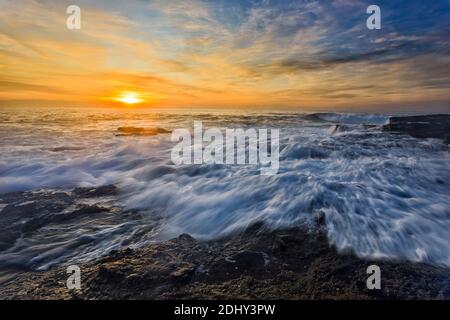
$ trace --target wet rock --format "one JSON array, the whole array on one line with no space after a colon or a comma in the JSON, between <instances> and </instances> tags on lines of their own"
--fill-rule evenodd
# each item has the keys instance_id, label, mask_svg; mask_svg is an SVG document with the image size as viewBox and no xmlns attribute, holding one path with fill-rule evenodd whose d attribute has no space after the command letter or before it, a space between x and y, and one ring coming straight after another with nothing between
<instances>
[{"instance_id":1,"label":"wet rock","mask_svg":"<svg viewBox=\"0 0 450 320\"><path fill-rule=\"evenodd\" d=\"M195 273L196 267L194 264L188 264L186 265L181 267L170 273L170 276L174 281L179 282L184 282L188 280Z\"/></svg>"},{"instance_id":2,"label":"wet rock","mask_svg":"<svg viewBox=\"0 0 450 320\"><path fill-rule=\"evenodd\" d=\"M19 235L17 231L13 228L7 228L9 229L4 229L0 234L0 251L6 250L12 246L18 237Z\"/></svg>"},{"instance_id":3,"label":"wet rock","mask_svg":"<svg viewBox=\"0 0 450 320\"><path fill-rule=\"evenodd\" d=\"M242 251L231 257L231 260L235 261L234 264L235 265L235 269L242 269L256 272L259 270L263 269L265 264L265 261L263 253L259 252L246 251Z\"/></svg>"},{"instance_id":4,"label":"wet rock","mask_svg":"<svg viewBox=\"0 0 450 320\"><path fill-rule=\"evenodd\" d=\"M40 273L29 272L19 275L12 281L1 286L0 298L17 299L211 299L435 299L450 299L450 269L423 264L398 261L371 261L360 259L350 254L341 254L329 245L325 234L299 229L271 231L262 228L252 228L241 234L205 243L185 234L171 240L150 244L140 249L116 250L103 259L81 265L83 276L83 290L75 294L65 288L66 273L64 266ZM371 264L377 264L383 272L382 290L368 290L366 286L366 268ZM272 250L276 243L284 250Z\"/></svg>"},{"instance_id":5,"label":"wet rock","mask_svg":"<svg viewBox=\"0 0 450 320\"><path fill-rule=\"evenodd\" d=\"M450 139L450 114L441 114L439 115L409 116L403 117L391 117L388 124L383 126L383 130L386 131L403 132L417 138L437 138L446 141Z\"/></svg>"},{"instance_id":6,"label":"wet rock","mask_svg":"<svg viewBox=\"0 0 450 320\"><path fill-rule=\"evenodd\" d=\"M163 128L150 128L130 127L119 127L117 130L116 136L152 136L160 134L171 133L171 131Z\"/></svg>"},{"instance_id":7,"label":"wet rock","mask_svg":"<svg viewBox=\"0 0 450 320\"><path fill-rule=\"evenodd\" d=\"M55 152L72 151L78 151L83 150L83 147L71 146L59 146L57 147L51 148L50 151Z\"/></svg>"},{"instance_id":8,"label":"wet rock","mask_svg":"<svg viewBox=\"0 0 450 320\"><path fill-rule=\"evenodd\" d=\"M23 193L19 193L15 194L15 198L9 198L9 204L1 210L0 222L10 222L11 220L22 219L27 217L49 213L60 212L73 203L72 198L66 193L61 192L55 193L30 193L27 192Z\"/></svg>"},{"instance_id":9,"label":"wet rock","mask_svg":"<svg viewBox=\"0 0 450 320\"><path fill-rule=\"evenodd\" d=\"M271 252L277 255L282 256L287 250L286 244L281 237L274 237L274 239L271 245Z\"/></svg>"},{"instance_id":10,"label":"wet rock","mask_svg":"<svg viewBox=\"0 0 450 320\"><path fill-rule=\"evenodd\" d=\"M315 223L319 226L325 226L326 224L326 217L324 212L322 211L320 211L314 215L314 219Z\"/></svg>"},{"instance_id":11,"label":"wet rock","mask_svg":"<svg viewBox=\"0 0 450 320\"><path fill-rule=\"evenodd\" d=\"M86 204L80 203L79 199L107 196L115 195L118 189L112 185L93 188L75 188L72 193L66 192L54 191L50 189L44 189L36 191L17 192L0 195L0 203L2 203L2 208L0 211L0 251L6 250L12 247L17 240L22 237L27 238L33 237L34 232L38 232L42 228L54 224L61 224L106 212L112 211L112 208L104 204Z\"/></svg>"},{"instance_id":12,"label":"wet rock","mask_svg":"<svg viewBox=\"0 0 450 320\"><path fill-rule=\"evenodd\" d=\"M334 134L344 132L351 131L352 129L353 128L347 125L337 124L331 127L331 133Z\"/></svg>"},{"instance_id":13,"label":"wet rock","mask_svg":"<svg viewBox=\"0 0 450 320\"><path fill-rule=\"evenodd\" d=\"M107 186L93 187L83 187L75 188L72 192L74 196L81 198L92 198L99 197L114 196L118 194L118 188L114 185L105 185Z\"/></svg>"},{"instance_id":14,"label":"wet rock","mask_svg":"<svg viewBox=\"0 0 450 320\"><path fill-rule=\"evenodd\" d=\"M260 252L246 251L241 251L231 256L227 256L219 259L213 263L209 267L209 280L212 281L223 280L235 278L243 274L255 274L263 270L265 265L264 255Z\"/></svg>"},{"instance_id":15,"label":"wet rock","mask_svg":"<svg viewBox=\"0 0 450 320\"><path fill-rule=\"evenodd\" d=\"M46 218L62 211L73 204L73 199L67 193L63 192L41 191L43 192L19 192L1 195L1 201L8 203L0 212L0 251L8 249L21 237L23 232L32 231L37 229L46 224Z\"/></svg>"},{"instance_id":16,"label":"wet rock","mask_svg":"<svg viewBox=\"0 0 450 320\"><path fill-rule=\"evenodd\" d=\"M102 212L106 212L109 211L109 208L98 205L80 205L77 209L69 213L62 215L58 215L63 219L75 218L81 215L89 215Z\"/></svg>"},{"instance_id":17,"label":"wet rock","mask_svg":"<svg viewBox=\"0 0 450 320\"><path fill-rule=\"evenodd\" d=\"M48 214L39 216L31 219L25 222L22 226L22 232L29 233L34 231L44 226L54 223L64 223L69 221L73 219L77 219L84 215L90 215L103 212L109 211L110 209L96 205L81 205L76 210L69 212L54 214Z\"/></svg>"}]
</instances>

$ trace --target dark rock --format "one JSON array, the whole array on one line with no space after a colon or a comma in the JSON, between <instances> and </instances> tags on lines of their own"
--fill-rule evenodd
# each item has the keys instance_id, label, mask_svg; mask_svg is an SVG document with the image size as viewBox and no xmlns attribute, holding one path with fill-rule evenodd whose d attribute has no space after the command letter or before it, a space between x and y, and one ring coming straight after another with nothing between
<instances>
[{"instance_id":1,"label":"dark rock","mask_svg":"<svg viewBox=\"0 0 450 320\"><path fill-rule=\"evenodd\" d=\"M109 196L114 196L118 194L118 188L114 185L105 185L107 186L93 187L82 187L76 188L73 190L73 194L78 197L83 198L91 198Z\"/></svg>"},{"instance_id":2,"label":"dark rock","mask_svg":"<svg viewBox=\"0 0 450 320\"><path fill-rule=\"evenodd\" d=\"M40 215L48 213L60 212L73 203L73 201L69 195L63 192L51 193L30 193L26 192L16 194L16 199L9 199L10 203L1 211L0 222L11 222L11 220L22 219L32 216Z\"/></svg>"},{"instance_id":3,"label":"dark rock","mask_svg":"<svg viewBox=\"0 0 450 320\"><path fill-rule=\"evenodd\" d=\"M319 211L318 213L314 215L314 219L315 223L319 226L325 226L326 222L326 220L325 213L323 211Z\"/></svg>"},{"instance_id":4,"label":"dark rock","mask_svg":"<svg viewBox=\"0 0 450 320\"><path fill-rule=\"evenodd\" d=\"M71 212L66 214L61 215L63 214L57 215L64 220L66 220L70 218L76 218L81 215L88 215L102 212L106 212L110 210L109 209L105 207L97 205L80 205L77 209Z\"/></svg>"},{"instance_id":5,"label":"dark rock","mask_svg":"<svg viewBox=\"0 0 450 320\"><path fill-rule=\"evenodd\" d=\"M152 136L160 134L171 133L171 131L163 128L150 128L130 127L120 127L116 130L119 132L115 135L118 136Z\"/></svg>"},{"instance_id":6,"label":"dark rock","mask_svg":"<svg viewBox=\"0 0 450 320\"><path fill-rule=\"evenodd\" d=\"M10 228L6 229L3 229L1 233L0 234L0 251L1 251L5 250L9 248L14 244L16 240L20 235L14 228Z\"/></svg>"},{"instance_id":7,"label":"dark rock","mask_svg":"<svg viewBox=\"0 0 450 320\"><path fill-rule=\"evenodd\" d=\"M450 114L441 114L437 115L412 116L398 117L390 117L389 124L383 125L383 130L386 131L403 132L417 138L435 138L442 139L445 141L449 141L450 137Z\"/></svg>"},{"instance_id":8,"label":"dark rock","mask_svg":"<svg viewBox=\"0 0 450 320\"><path fill-rule=\"evenodd\" d=\"M179 236L178 236L177 240L181 241L182 242L196 242L197 240L188 234L184 233Z\"/></svg>"},{"instance_id":9,"label":"dark rock","mask_svg":"<svg viewBox=\"0 0 450 320\"><path fill-rule=\"evenodd\" d=\"M237 268L242 270L255 271L255 272L264 268L265 262L265 261L263 253L259 252L246 251L242 251L231 257L231 260L235 261L234 266L235 264L235 269Z\"/></svg>"},{"instance_id":10,"label":"dark rock","mask_svg":"<svg viewBox=\"0 0 450 320\"><path fill-rule=\"evenodd\" d=\"M353 129L349 126L340 124L335 124L337 125L333 125L331 129L332 134L334 134L344 132L350 131Z\"/></svg>"},{"instance_id":11,"label":"dark rock","mask_svg":"<svg viewBox=\"0 0 450 320\"><path fill-rule=\"evenodd\" d=\"M15 299L450 299L450 269L423 264L400 261L369 261L357 258L351 254L341 254L329 245L325 233L312 233L299 228L281 231L247 232L224 239L202 243L188 235L182 235L172 240L150 244L140 249L115 251L103 259L80 265L83 276L82 290L76 293L65 287L66 271L64 265L45 272L27 272L19 275L12 281L2 285L0 292L0 298ZM370 264L376 264L382 269L382 290L368 290L366 286L367 275L366 270ZM272 249L281 245L284 250Z\"/></svg>"},{"instance_id":12,"label":"dark rock","mask_svg":"<svg viewBox=\"0 0 450 320\"><path fill-rule=\"evenodd\" d=\"M21 237L23 232L33 231L45 225L47 218L62 211L74 203L72 199L66 192L56 192L48 191L46 192L18 192L6 194L0 196L2 202L9 203L0 211L0 251L8 249Z\"/></svg>"},{"instance_id":13,"label":"dark rock","mask_svg":"<svg viewBox=\"0 0 450 320\"><path fill-rule=\"evenodd\" d=\"M41 215L31 219L25 222L22 226L22 232L27 233L32 232L44 226L54 223L60 223L67 222L73 219L77 219L83 215L89 215L107 211L110 209L95 205L80 205L79 208L73 211L64 213L52 214Z\"/></svg>"},{"instance_id":14,"label":"dark rock","mask_svg":"<svg viewBox=\"0 0 450 320\"><path fill-rule=\"evenodd\" d=\"M188 281L195 272L196 268L197 267L193 264L188 264L186 265L181 267L170 273L170 277L171 277L173 281L180 282L184 282Z\"/></svg>"},{"instance_id":15,"label":"dark rock","mask_svg":"<svg viewBox=\"0 0 450 320\"><path fill-rule=\"evenodd\" d=\"M265 263L264 255L260 252L246 251L241 251L231 256L227 256L220 259L210 265L209 270L210 281L215 281L219 280L222 281L226 279L230 279L238 277L242 274L256 274L264 269Z\"/></svg>"},{"instance_id":16,"label":"dark rock","mask_svg":"<svg viewBox=\"0 0 450 320\"><path fill-rule=\"evenodd\" d=\"M7 205L0 212L0 251L6 250L12 247L17 240L22 237L32 237L33 233L46 226L53 224L59 224L64 223L92 215L110 211L112 209L101 205L82 204L75 205L78 198L97 197L116 194L118 189L114 186L110 185L96 188L77 188L72 193L60 192L56 192L52 190L42 190L31 192L17 192L0 195L0 202Z\"/></svg>"}]
</instances>

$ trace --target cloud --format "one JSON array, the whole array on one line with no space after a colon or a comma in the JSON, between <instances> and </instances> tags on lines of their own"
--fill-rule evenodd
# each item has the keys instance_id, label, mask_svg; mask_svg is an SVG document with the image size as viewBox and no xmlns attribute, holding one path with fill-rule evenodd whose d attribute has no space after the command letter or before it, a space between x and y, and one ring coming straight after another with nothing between
<instances>
[{"instance_id":1,"label":"cloud","mask_svg":"<svg viewBox=\"0 0 450 320\"><path fill-rule=\"evenodd\" d=\"M82 30L75 32L65 29L66 8L70 1L17 1L7 0L2 2L0 13L0 99L27 99L32 91L34 99L103 103L107 97L125 89L140 91L156 104L183 106L244 106L277 105L294 106L303 105L372 104L387 101L408 101L425 97L436 100L448 101L449 71L450 39L448 39L450 4L442 0L426 6L423 2L394 0L382 6L383 30L372 32L365 27L367 1L346 0L328 1L162 1L130 1L126 3L103 1L79 1L82 11ZM395 10L401 3L406 7L402 15Z\"/></svg>"}]
</instances>

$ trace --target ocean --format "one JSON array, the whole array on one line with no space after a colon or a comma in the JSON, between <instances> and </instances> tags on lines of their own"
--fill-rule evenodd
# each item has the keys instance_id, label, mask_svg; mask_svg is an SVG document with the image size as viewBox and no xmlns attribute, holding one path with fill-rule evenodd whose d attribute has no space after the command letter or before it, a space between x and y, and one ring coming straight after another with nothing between
<instances>
[{"instance_id":1,"label":"ocean","mask_svg":"<svg viewBox=\"0 0 450 320\"><path fill-rule=\"evenodd\" d=\"M384 132L381 127L389 120L389 115L373 114L244 111L228 110L175 110L83 108L0 108L0 235L0 245L0 267L45 270L54 265L94 260L115 249L127 247L136 248L148 243L167 239L185 233L204 241L240 232L254 223L263 223L269 230L295 227L318 228L317 219L322 220L329 243L340 251L352 252L361 257L404 260L450 266L450 146L437 139L417 139L407 135ZM279 171L274 175L261 175L257 166L216 164L174 165L171 160L171 131L177 128L193 129L193 121L202 121L204 127L231 128L274 128L280 131ZM64 195L71 195L76 187L95 187L115 185L119 193L95 198L88 197L67 201ZM92 213L70 214L80 208L95 205L103 208ZM53 205L63 203L60 209L43 206L44 201Z\"/></svg>"}]
</instances>

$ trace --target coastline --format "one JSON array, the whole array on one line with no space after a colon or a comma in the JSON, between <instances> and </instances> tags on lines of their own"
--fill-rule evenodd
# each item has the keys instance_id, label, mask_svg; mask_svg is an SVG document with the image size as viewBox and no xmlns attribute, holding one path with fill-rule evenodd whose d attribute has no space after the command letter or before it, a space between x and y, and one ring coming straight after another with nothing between
<instances>
[{"instance_id":1,"label":"coastline","mask_svg":"<svg viewBox=\"0 0 450 320\"><path fill-rule=\"evenodd\" d=\"M145 219L139 210L122 208L116 200L120 190L114 185L105 185L98 187L80 187L70 190L48 189L0 194L1 215L0 224L0 252L7 252L0 262L0 299L295 299L450 299L450 267L439 266L402 260L375 260L359 258L352 252L340 252L331 245L326 233L324 215L313 213L314 224L313 228L300 227L271 230L263 224L255 224L244 231L210 241L199 241L186 233L169 240L142 245L136 249L127 248L129 244L151 239L151 234L157 231L161 217L155 212L150 221ZM382 135L387 137L407 134L424 138L439 138L438 147L445 151L449 132L450 115L404 117L384 126ZM88 262L77 263L81 269L82 290L68 290L66 286L67 274L66 269L74 256L66 255L72 248L78 248L84 257L89 256ZM138 225L145 221L145 228L134 234L110 234L113 240L98 231L104 226L119 226L126 223ZM377 264L381 269L381 290L369 290L366 285L368 265ZM103 256L84 245L105 239L110 241L104 247L118 247ZM21 257L15 252L7 251L17 244L28 256ZM96 232L83 236L81 229L90 227ZM445 187L447 182L437 177L436 186ZM72 227L70 238L61 234L68 231L68 226ZM333 130L346 131L339 123ZM36 251L27 246L38 242ZM63 230L57 239L54 230ZM68 246L59 248L59 242ZM49 267L48 271L36 271ZM368 138L374 133L367 132ZM68 245L67 239L74 241Z\"/></svg>"},{"instance_id":2,"label":"coastline","mask_svg":"<svg viewBox=\"0 0 450 320\"><path fill-rule=\"evenodd\" d=\"M80 265L82 286L81 290L67 290L66 285L67 274L65 266L59 266L44 272L24 272L12 281L1 285L0 299L201 299L345 299L450 299L450 268L403 261L362 260L349 253L339 253L328 243L323 231L309 232L299 229L280 231L263 231L260 226L254 226L241 234L209 242L201 242L185 234L167 241L151 244L139 249L125 249L111 252L99 260ZM381 290L368 290L366 286L366 267L376 263L381 269Z\"/></svg>"}]
</instances>

